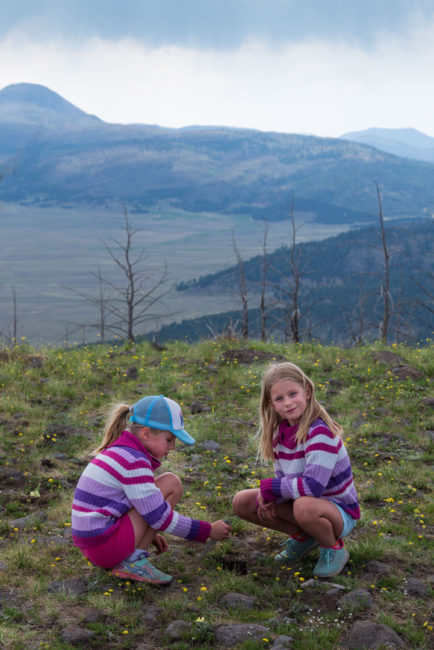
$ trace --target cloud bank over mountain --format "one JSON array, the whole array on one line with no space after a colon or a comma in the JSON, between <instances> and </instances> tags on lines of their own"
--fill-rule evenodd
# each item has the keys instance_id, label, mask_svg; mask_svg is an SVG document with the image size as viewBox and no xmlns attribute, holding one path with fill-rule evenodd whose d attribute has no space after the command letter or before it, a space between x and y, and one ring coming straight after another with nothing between
<instances>
[{"instance_id":1,"label":"cloud bank over mountain","mask_svg":"<svg viewBox=\"0 0 434 650\"><path fill-rule=\"evenodd\" d=\"M365 129L374 126L389 128L413 127L434 136L431 107L434 102L434 4L426 0L368 0L362 4L357 0L220 0L160 0L156 2L145 0L65 0L61 3L50 0L17 0L3 8L0 29L0 58L8 63L0 69L0 88L21 81L48 86L84 110L110 122L157 124L176 127L194 124L222 125L338 137L344 132Z\"/></svg>"}]
</instances>

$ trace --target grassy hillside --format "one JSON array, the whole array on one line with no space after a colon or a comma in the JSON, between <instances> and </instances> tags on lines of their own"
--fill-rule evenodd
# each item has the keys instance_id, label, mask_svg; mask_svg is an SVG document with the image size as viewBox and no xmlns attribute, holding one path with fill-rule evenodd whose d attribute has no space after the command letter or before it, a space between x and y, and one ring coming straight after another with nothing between
<instances>
[{"instance_id":1,"label":"grassy hillside","mask_svg":"<svg viewBox=\"0 0 434 650\"><path fill-rule=\"evenodd\" d=\"M306 344L290 346L253 342L243 348L238 341L217 340L191 345L175 343L160 351L146 343L130 347L95 346L67 350L49 348L37 351L25 346L0 351L1 416L0 465L0 646L7 649L49 648L66 650L80 644L90 648L171 648L177 650L227 647L216 641L219 626L231 623L262 624L268 632L232 647L250 649L271 647L278 634L294 637L292 648L344 649L356 621L370 621L386 625L395 631L408 648L427 648L430 643L429 596L432 577L432 501L433 401L429 391L434 363L433 348L368 346L349 349ZM180 475L185 488L179 511L202 519L232 518L233 536L221 544L194 545L177 538L169 538L169 552L155 563L175 577L170 588L161 589L125 582L89 565L70 542L70 506L73 489L92 449L100 439L104 412L113 401L132 403L145 394L166 394L182 403L187 430L198 440L194 448L178 447L162 465ZM256 485L261 477L271 476L271 469L256 462L257 411L261 373L270 362L284 358L297 362L316 383L319 398L343 426L363 511L362 519L347 543L352 557L343 574L328 581L309 581L316 558L315 552L296 566L278 567L273 559L283 535L248 525L231 514L231 498L238 489ZM225 605L221 598L230 591L253 597L252 609ZM367 593L365 605L344 607L339 601L341 595L362 589ZM177 636L169 624L181 620L186 624ZM202 444L211 440L221 445L218 451L209 451ZM330 582L340 585L330 590Z\"/></svg>"}]
</instances>

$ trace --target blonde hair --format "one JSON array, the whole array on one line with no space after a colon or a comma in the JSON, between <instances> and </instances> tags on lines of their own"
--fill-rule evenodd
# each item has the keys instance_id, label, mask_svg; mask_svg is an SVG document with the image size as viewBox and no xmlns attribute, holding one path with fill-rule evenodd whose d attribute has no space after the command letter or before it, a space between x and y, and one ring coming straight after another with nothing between
<instances>
[{"instance_id":1,"label":"blonde hair","mask_svg":"<svg viewBox=\"0 0 434 650\"><path fill-rule=\"evenodd\" d=\"M272 405L270 392L273 385L281 380L290 380L296 382L305 390L310 388L310 395L307 399L307 406L301 418L296 435L297 442L302 443L306 441L310 425L315 419L320 418L324 421L334 435L341 436L343 431L339 424L334 421L323 406L316 400L314 382L297 366L289 361L271 365L265 373L262 380L260 407L260 419L261 425L260 430L259 453L264 460L273 460L273 439L281 419Z\"/></svg>"},{"instance_id":2,"label":"blonde hair","mask_svg":"<svg viewBox=\"0 0 434 650\"><path fill-rule=\"evenodd\" d=\"M115 441L125 429L136 435L139 430L143 428L142 425L135 423L129 423L128 418L131 412L130 407L124 404L115 404L111 409L108 414L104 430L103 438L100 444L92 453L93 457L105 449Z\"/></svg>"}]
</instances>

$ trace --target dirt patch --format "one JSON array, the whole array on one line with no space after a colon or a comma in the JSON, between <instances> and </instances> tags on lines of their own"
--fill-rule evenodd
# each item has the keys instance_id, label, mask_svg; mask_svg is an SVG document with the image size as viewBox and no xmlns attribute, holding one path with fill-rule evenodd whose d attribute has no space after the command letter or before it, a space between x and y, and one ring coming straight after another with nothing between
<instances>
[{"instance_id":1,"label":"dirt patch","mask_svg":"<svg viewBox=\"0 0 434 650\"><path fill-rule=\"evenodd\" d=\"M284 361L288 361L288 359L282 355L274 355L271 353L254 349L229 349L224 352L221 359L226 362L235 362L245 364L251 364L256 362L267 361L267 360L280 362Z\"/></svg>"}]
</instances>

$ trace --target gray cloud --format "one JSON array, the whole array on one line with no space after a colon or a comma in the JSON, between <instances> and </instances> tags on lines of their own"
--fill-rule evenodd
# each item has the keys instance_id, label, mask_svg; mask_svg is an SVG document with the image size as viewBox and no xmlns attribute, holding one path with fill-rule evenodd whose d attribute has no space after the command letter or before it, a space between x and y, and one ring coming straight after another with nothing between
<instances>
[{"instance_id":1,"label":"gray cloud","mask_svg":"<svg viewBox=\"0 0 434 650\"><path fill-rule=\"evenodd\" d=\"M51 36L79 40L95 36L111 40L128 37L135 38L152 47L169 44L213 49L237 47L248 39L263 40L276 45L308 38L324 40L344 40L369 49L383 34L405 31L413 21L434 19L434 3L430 0L326 0L74 0L16 0L4 4L0 24L0 38L5 36L13 29L24 29L36 40L45 40Z\"/></svg>"}]
</instances>

